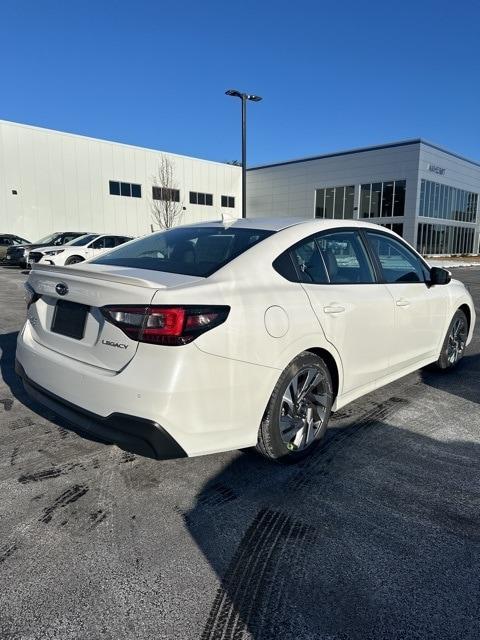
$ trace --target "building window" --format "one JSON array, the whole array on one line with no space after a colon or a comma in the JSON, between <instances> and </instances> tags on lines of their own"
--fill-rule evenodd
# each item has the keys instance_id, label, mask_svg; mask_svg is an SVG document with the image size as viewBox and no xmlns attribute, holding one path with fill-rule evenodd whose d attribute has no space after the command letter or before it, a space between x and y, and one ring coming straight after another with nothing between
<instances>
[{"instance_id":1,"label":"building window","mask_svg":"<svg viewBox=\"0 0 480 640\"><path fill-rule=\"evenodd\" d=\"M470 254L475 252L474 246L475 228L457 225L431 224L419 223L417 227L417 249L421 254L426 255L456 254L459 255Z\"/></svg>"},{"instance_id":2,"label":"building window","mask_svg":"<svg viewBox=\"0 0 480 640\"><path fill-rule=\"evenodd\" d=\"M152 199L173 202L180 202L180 190L176 189L153 186L152 189Z\"/></svg>"},{"instance_id":3,"label":"building window","mask_svg":"<svg viewBox=\"0 0 480 640\"><path fill-rule=\"evenodd\" d=\"M318 218L352 219L354 210L354 195L355 189L353 185L348 186L334 187L328 187L316 189L315 198L315 217Z\"/></svg>"},{"instance_id":4,"label":"building window","mask_svg":"<svg viewBox=\"0 0 480 640\"><path fill-rule=\"evenodd\" d=\"M190 204L196 204L200 205L213 206L213 195L204 193L196 192L190 192L189 198Z\"/></svg>"},{"instance_id":5,"label":"building window","mask_svg":"<svg viewBox=\"0 0 480 640\"><path fill-rule=\"evenodd\" d=\"M405 202L406 180L392 180L388 181L361 185L360 200L360 218L373 218L399 216L404 216Z\"/></svg>"},{"instance_id":6,"label":"building window","mask_svg":"<svg viewBox=\"0 0 480 640\"><path fill-rule=\"evenodd\" d=\"M235 197L231 196L222 195L221 198L221 207L228 208L235 208Z\"/></svg>"},{"instance_id":7,"label":"building window","mask_svg":"<svg viewBox=\"0 0 480 640\"><path fill-rule=\"evenodd\" d=\"M136 184L123 182L113 181L109 181L109 191L111 195L120 195L130 197L141 198L141 184Z\"/></svg>"},{"instance_id":8,"label":"building window","mask_svg":"<svg viewBox=\"0 0 480 640\"><path fill-rule=\"evenodd\" d=\"M466 191L442 184L422 179L421 184L420 194L419 215L423 217L432 217L471 223L475 223L477 218L478 194Z\"/></svg>"},{"instance_id":9,"label":"building window","mask_svg":"<svg viewBox=\"0 0 480 640\"><path fill-rule=\"evenodd\" d=\"M403 237L403 224L401 223L384 223L378 222L379 226L381 226L391 230L399 235L399 236Z\"/></svg>"}]
</instances>

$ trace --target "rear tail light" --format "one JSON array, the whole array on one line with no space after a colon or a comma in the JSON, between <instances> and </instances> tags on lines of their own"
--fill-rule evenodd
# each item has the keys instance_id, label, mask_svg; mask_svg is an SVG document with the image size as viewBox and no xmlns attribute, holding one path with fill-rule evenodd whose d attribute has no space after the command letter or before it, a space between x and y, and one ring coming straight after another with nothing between
<instances>
[{"instance_id":1,"label":"rear tail light","mask_svg":"<svg viewBox=\"0 0 480 640\"><path fill-rule=\"evenodd\" d=\"M120 305L102 307L101 311L107 321L121 329L127 336L136 341L171 346L177 346L187 344L203 333L223 323L228 316L230 307L226 306L136 306Z\"/></svg>"},{"instance_id":2,"label":"rear tail light","mask_svg":"<svg viewBox=\"0 0 480 640\"><path fill-rule=\"evenodd\" d=\"M26 282L24 286L25 289L25 293L24 298L26 303L27 309L28 310L32 304L33 304L38 301L41 297L41 295L35 292L33 288L27 283Z\"/></svg>"}]
</instances>

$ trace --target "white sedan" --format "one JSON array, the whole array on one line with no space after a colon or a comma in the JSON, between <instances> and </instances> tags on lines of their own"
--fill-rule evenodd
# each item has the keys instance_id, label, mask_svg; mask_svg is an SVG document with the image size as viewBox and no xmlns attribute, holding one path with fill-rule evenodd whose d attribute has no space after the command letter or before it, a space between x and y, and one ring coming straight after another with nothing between
<instances>
[{"instance_id":1,"label":"white sedan","mask_svg":"<svg viewBox=\"0 0 480 640\"><path fill-rule=\"evenodd\" d=\"M28 278L28 315L18 339L17 370L30 394L61 415L100 437L155 457L190 456L254 446L271 461L294 462L311 453L324 434L332 411L373 390L432 362L445 371L457 365L472 337L476 312L469 292L444 269L429 266L420 255L396 234L373 224L351 221L319 220L249 219L227 224L219 222L185 226L146 236L72 269L36 265Z\"/></svg>"},{"instance_id":2,"label":"white sedan","mask_svg":"<svg viewBox=\"0 0 480 640\"><path fill-rule=\"evenodd\" d=\"M76 264L83 261L99 255L128 241L132 240L131 237L119 235L110 235L86 234L60 247L56 246L44 247L38 250L30 252L29 258L30 264L36 263L60 266Z\"/></svg>"}]
</instances>

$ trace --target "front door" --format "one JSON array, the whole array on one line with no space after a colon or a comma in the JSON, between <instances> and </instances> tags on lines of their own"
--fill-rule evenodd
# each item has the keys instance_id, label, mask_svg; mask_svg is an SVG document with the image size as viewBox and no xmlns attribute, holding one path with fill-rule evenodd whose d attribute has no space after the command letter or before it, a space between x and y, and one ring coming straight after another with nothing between
<instances>
[{"instance_id":1,"label":"front door","mask_svg":"<svg viewBox=\"0 0 480 640\"><path fill-rule=\"evenodd\" d=\"M427 286L428 272L426 267L415 253L401 241L380 231L367 230L366 234L374 253L379 261L385 282L394 301L395 314L394 347L391 356L392 371L396 371L438 355L445 325L446 315L445 292L440 286Z\"/></svg>"}]
</instances>

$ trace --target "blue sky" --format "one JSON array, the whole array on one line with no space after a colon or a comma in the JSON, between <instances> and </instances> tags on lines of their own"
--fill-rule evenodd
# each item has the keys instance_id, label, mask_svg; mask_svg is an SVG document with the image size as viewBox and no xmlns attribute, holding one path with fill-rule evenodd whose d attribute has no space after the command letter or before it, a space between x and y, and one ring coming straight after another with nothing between
<instances>
[{"instance_id":1,"label":"blue sky","mask_svg":"<svg viewBox=\"0 0 480 640\"><path fill-rule=\"evenodd\" d=\"M240 158L240 101L223 95L229 87L260 94L265 99L249 108L249 165L419 136L480 161L480 57L479 48L480 3L471 1L419 0L354 2L346 1L244 1L82 0L3 0L0 27L1 82L0 118L222 161Z\"/></svg>"}]
</instances>

